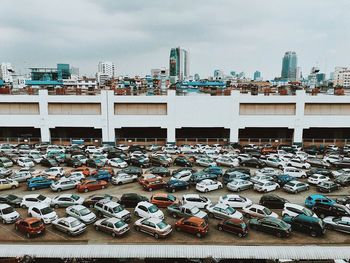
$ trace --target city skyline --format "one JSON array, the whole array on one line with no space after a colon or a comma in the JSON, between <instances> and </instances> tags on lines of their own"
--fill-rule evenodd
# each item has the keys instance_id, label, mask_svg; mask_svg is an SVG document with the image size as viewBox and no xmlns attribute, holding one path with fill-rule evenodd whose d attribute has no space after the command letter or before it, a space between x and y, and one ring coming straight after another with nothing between
<instances>
[{"instance_id":1,"label":"city skyline","mask_svg":"<svg viewBox=\"0 0 350 263\"><path fill-rule=\"evenodd\" d=\"M0 45L1 62L9 62L20 70L31 67L43 67L62 62L79 67L81 74L94 75L99 61L113 61L117 68L116 74L141 75L149 74L150 69L167 66L171 47L181 46L191 53L191 76L198 72L201 77L211 76L214 69L221 69L227 74L231 71L243 71L250 77L257 70L261 71L265 79L271 79L281 75L281 56L288 50L293 50L298 54L299 64L305 74L315 65L328 75L337 66L348 66L350 62L350 54L347 50L350 43L350 38L346 28L346 11L350 6L348 1L339 0L336 5L332 2L323 0L319 1L279 1L271 0L262 2L257 0L247 1L222 1L214 4L208 1L200 5L196 2L165 3L161 1L121 3L120 1L54 1L48 6L41 0L28 1L18 5L13 1L4 0L0 12L0 31L4 40ZM219 13L216 19L202 19ZM41 10L40 14L32 15L36 10ZM313 19L310 23L310 9L312 14Z\"/></svg>"}]
</instances>

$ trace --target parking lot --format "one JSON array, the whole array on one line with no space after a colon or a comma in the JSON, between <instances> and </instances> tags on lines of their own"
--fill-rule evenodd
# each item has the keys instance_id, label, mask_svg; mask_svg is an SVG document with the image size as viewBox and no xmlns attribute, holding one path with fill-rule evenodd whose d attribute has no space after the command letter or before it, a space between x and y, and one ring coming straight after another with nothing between
<instances>
[{"instance_id":1,"label":"parking lot","mask_svg":"<svg viewBox=\"0 0 350 263\"><path fill-rule=\"evenodd\" d=\"M5 243L19 242L56 243L69 242L83 244L89 243L94 244L134 243L163 243L194 244L199 242L205 244L226 244L255 245L304 244L302 245L323 244L346 245L350 244L350 235L334 231L327 231L324 237L314 238L308 235L293 231L291 237L282 239L260 232L250 231L247 237L240 238L232 234L218 231L217 228L218 219L209 219L209 234L205 237L201 239L189 234L181 232L177 232L173 228L173 233L164 240L158 240L151 236L136 232L131 225L139 218L133 214L130 224L131 229L125 236L118 238L113 238L109 235L95 230L93 226L89 225L86 232L76 237L67 236L63 233L56 230L51 226L47 226L45 235L30 239L28 239L20 233L15 231L13 224L4 225L0 223L0 242ZM124 184L126 185L117 186L109 184L108 188L88 193L79 193L80 196L86 197L93 194L108 194L118 198L125 193L137 193L150 197L154 193L165 192L165 190L157 190L153 192L147 192L137 183ZM297 194L289 194L280 189L273 192L273 193L285 198L291 202L302 205L308 195L316 192L315 186L311 186L310 190ZM1 191L1 194L11 193L20 196L35 193L39 193L49 197L56 196L61 193L53 193L50 188L33 191L28 191L25 183L21 183L20 188ZM230 193L225 187L222 189L203 194L207 197L214 203L218 202L219 196ZM239 194L250 199L257 204L262 194L250 189ZM334 197L349 195L349 188L343 188L327 196ZM180 191L173 194L180 199L183 194L190 193L198 193L193 185L189 190ZM166 209L162 209L165 215L165 221L173 226L177 220L167 214ZM23 218L27 217L27 209L18 208L17 210ZM65 216L65 208L54 209L60 217ZM69 190L62 193L76 193L76 190ZM36 165L35 169L40 170L45 168ZM281 210L274 210L281 217ZM13 171L21 167L13 166ZM65 167L64 169L68 172L71 168ZM255 169L251 167L252 175ZM127 209L132 213L133 209ZM172 166L170 170L175 169ZM115 172L119 170L114 168Z\"/></svg>"}]
</instances>

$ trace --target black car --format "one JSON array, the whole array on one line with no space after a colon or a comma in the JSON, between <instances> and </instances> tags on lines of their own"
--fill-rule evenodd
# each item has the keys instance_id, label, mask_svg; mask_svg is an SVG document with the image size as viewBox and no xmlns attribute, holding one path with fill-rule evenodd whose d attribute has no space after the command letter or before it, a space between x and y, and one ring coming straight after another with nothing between
<instances>
[{"instance_id":1,"label":"black car","mask_svg":"<svg viewBox=\"0 0 350 263\"><path fill-rule=\"evenodd\" d=\"M174 165L186 167L192 167L192 164L189 159L185 156L179 156L177 157L176 157L174 161Z\"/></svg>"},{"instance_id":2,"label":"black car","mask_svg":"<svg viewBox=\"0 0 350 263\"><path fill-rule=\"evenodd\" d=\"M198 171L200 172L193 173L190 179L190 183L193 184L197 184L197 183L206 179L218 180L218 175L202 171Z\"/></svg>"},{"instance_id":3,"label":"black car","mask_svg":"<svg viewBox=\"0 0 350 263\"><path fill-rule=\"evenodd\" d=\"M134 166L131 166L124 168L119 171L125 173L130 174L134 174L138 176L141 176L143 172L142 169L142 168Z\"/></svg>"},{"instance_id":4,"label":"black car","mask_svg":"<svg viewBox=\"0 0 350 263\"><path fill-rule=\"evenodd\" d=\"M134 193L127 193L122 195L120 200L119 203L125 207L128 208L135 208L139 202L144 201L149 201L147 197Z\"/></svg>"},{"instance_id":5,"label":"black car","mask_svg":"<svg viewBox=\"0 0 350 263\"><path fill-rule=\"evenodd\" d=\"M108 159L119 158L124 160L127 159L127 153L126 155L123 151L119 150L120 151L110 151L107 155L107 157Z\"/></svg>"},{"instance_id":6,"label":"black car","mask_svg":"<svg viewBox=\"0 0 350 263\"><path fill-rule=\"evenodd\" d=\"M94 168L99 168L104 166L105 164L99 159L88 159L86 162L86 166Z\"/></svg>"},{"instance_id":7,"label":"black car","mask_svg":"<svg viewBox=\"0 0 350 263\"><path fill-rule=\"evenodd\" d=\"M350 168L350 161L344 160L340 160L342 161L335 162L332 164L335 168L339 169L344 168Z\"/></svg>"},{"instance_id":8,"label":"black car","mask_svg":"<svg viewBox=\"0 0 350 263\"><path fill-rule=\"evenodd\" d=\"M129 153L136 151L139 151L143 153L147 153L146 149L142 146L138 145L133 145L129 147L128 150Z\"/></svg>"},{"instance_id":9,"label":"black car","mask_svg":"<svg viewBox=\"0 0 350 263\"><path fill-rule=\"evenodd\" d=\"M341 187L340 185L331 181L324 181L326 182L322 182L317 185L317 191L322 192L327 192L329 193L340 189Z\"/></svg>"},{"instance_id":10,"label":"black car","mask_svg":"<svg viewBox=\"0 0 350 263\"><path fill-rule=\"evenodd\" d=\"M294 155L295 151L295 150L292 146L288 145L279 145L278 148L278 150L283 150L287 152L288 153L293 153Z\"/></svg>"},{"instance_id":11,"label":"black car","mask_svg":"<svg viewBox=\"0 0 350 263\"><path fill-rule=\"evenodd\" d=\"M139 167L149 167L150 165L149 159L147 158L133 157L128 160L126 160L129 165L131 165Z\"/></svg>"},{"instance_id":12,"label":"black car","mask_svg":"<svg viewBox=\"0 0 350 263\"><path fill-rule=\"evenodd\" d=\"M251 229L256 230L270 234L275 235L278 237L289 237L291 233L291 226L285 222L279 219L271 217L263 217L265 218L256 219L258 218L250 219L249 221L249 225Z\"/></svg>"},{"instance_id":13,"label":"black car","mask_svg":"<svg viewBox=\"0 0 350 263\"><path fill-rule=\"evenodd\" d=\"M251 173L249 168L243 168L237 167L235 168L230 168L225 171L225 174L229 174L231 173L238 172L249 175L250 177Z\"/></svg>"},{"instance_id":14,"label":"black car","mask_svg":"<svg viewBox=\"0 0 350 263\"><path fill-rule=\"evenodd\" d=\"M316 155L322 152L320 150L317 146L309 146L305 148L304 147L304 152L306 152L308 154L312 155Z\"/></svg>"},{"instance_id":15,"label":"black car","mask_svg":"<svg viewBox=\"0 0 350 263\"><path fill-rule=\"evenodd\" d=\"M312 216L308 216L303 214L299 214L298 216L292 217L285 215L282 220L291 225L292 229L293 230L311 235L313 237L320 236L324 235L325 231L325 225L321 219Z\"/></svg>"},{"instance_id":16,"label":"black car","mask_svg":"<svg viewBox=\"0 0 350 263\"><path fill-rule=\"evenodd\" d=\"M168 181L165 187L166 191L174 193L175 192L179 190L188 190L190 188L190 184L188 182L179 180L172 180Z\"/></svg>"},{"instance_id":17,"label":"black car","mask_svg":"<svg viewBox=\"0 0 350 263\"><path fill-rule=\"evenodd\" d=\"M250 159L243 160L240 164L240 165L245 166L259 168L261 168L265 166L265 163L258 159L254 158L250 158Z\"/></svg>"},{"instance_id":18,"label":"black car","mask_svg":"<svg viewBox=\"0 0 350 263\"><path fill-rule=\"evenodd\" d=\"M285 203L289 203L289 201L285 199L274 194L264 194L260 199L259 204L272 209L283 209Z\"/></svg>"},{"instance_id":19,"label":"black car","mask_svg":"<svg viewBox=\"0 0 350 263\"><path fill-rule=\"evenodd\" d=\"M350 174L343 174L345 175L341 175L337 177L334 181L336 183L341 185L342 186L349 186L350 184Z\"/></svg>"},{"instance_id":20,"label":"black car","mask_svg":"<svg viewBox=\"0 0 350 263\"><path fill-rule=\"evenodd\" d=\"M65 160L67 166L75 168L82 166L82 163L79 159L75 158L68 158L67 160L66 158L66 162Z\"/></svg>"},{"instance_id":21,"label":"black car","mask_svg":"<svg viewBox=\"0 0 350 263\"><path fill-rule=\"evenodd\" d=\"M332 171L327 169L321 168L311 168L310 170L306 171L306 173L307 177L308 177L314 174L319 174L324 175L329 177L333 177Z\"/></svg>"},{"instance_id":22,"label":"black car","mask_svg":"<svg viewBox=\"0 0 350 263\"><path fill-rule=\"evenodd\" d=\"M149 169L144 173L150 173L164 177L166 176L170 176L170 170L168 168L164 167L153 167Z\"/></svg>"},{"instance_id":23,"label":"black car","mask_svg":"<svg viewBox=\"0 0 350 263\"><path fill-rule=\"evenodd\" d=\"M149 161L152 165L156 166L169 167L171 163L163 156L159 156L155 155L156 156L151 156L149 157Z\"/></svg>"},{"instance_id":24,"label":"black car","mask_svg":"<svg viewBox=\"0 0 350 263\"><path fill-rule=\"evenodd\" d=\"M116 198L110 195L104 194L96 194L94 195L89 196L84 200L83 205L86 207L93 208L95 204L96 203L104 199L113 201L117 202L120 201Z\"/></svg>"},{"instance_id":25,"label":"black car","mask_svg":"<svg viewBox=\"0 0 350 263\"><path fill-rule=\"evenodd\" d=\"M192 174L197 172L197 169L193 168L188 168L190 167L186 168L188 167L182 167L184 168L180 168L173 170L171 174L174 175L180 172L185 171L190 171Z\"/></svg>"},{"instance_id":26,"label":"black car","mask_svg":"<svg viewBox=\"0 0 350 263\"><path fill-rule=\"evenodd\" d=\"M337 217L350 216L350 210L346 206L339 204L328 204L316 202L312 209L318 217L323 218L330 216Z\"/></svg>"},{"instance_id":27,"label":"black car","mask_svg":"<svg viewBox=\"0 0 350 263\"><path fill-rule=\"evenodd\" d=\"M21 201L22 203L22 198L12 194L8 194L6 195L1 195L0 198L0 203L2 204L6 204L10 205L14 207L20 207Z\"/></svg>"},{"instance_id":28,"label":"black car","mask_svg":"<svg viewBox=\"0 0 350 263\"><path fill-rule=\"evenodd\" d=\"M253 157L256 158L260 158L262 154L261 153L259 150L252 148L245 148L243 152L249 154Z\"/></svg>"},{"instance_id":29,"label":"black car","mask_svg":"<svg viewBox=\"0 0 350 263\"><path fill-rule=\"evenodd\" d=\"M59 166L59 164L55 159L51 158L43 158L40 162L39 164L45 167L55 167Z\"/></svg>"},{"instance_id":30,"label":"black car","mask_svg":"<svg viewBox=\"0 0 350 263\"><path fill-rule=\"evenodd\" d=\"M272 176L274 181L278 183L281 186L283 186L289 182L295 180L295 177L293 177L289 175L285 174L280 174L282 175L274 175Z\"/></svg>"},{"instance_id":31,"label":"black car","mask_svg":"<svg viewBox=\"0 0 350 263\"><path fill-rule=\"evenodd\" d=\"M339 204L346 205L350 204L350 196L344 196L346 197L341 197L336 199L336 202Z\"/></svg>"}]
</instances>

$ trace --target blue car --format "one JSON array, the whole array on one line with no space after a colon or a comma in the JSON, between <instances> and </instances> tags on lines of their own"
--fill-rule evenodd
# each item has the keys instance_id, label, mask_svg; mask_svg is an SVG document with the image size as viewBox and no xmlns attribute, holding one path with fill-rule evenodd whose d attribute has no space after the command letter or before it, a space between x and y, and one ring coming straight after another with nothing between
<instances>
[{"instance_id":1,"label":"blue car","mask_svg":"<svg viewBox=\"0 0 350 263\"><path fill-rule=\"evenodd\" d=\"M316 203L320 203L325 204L332 205L336 203L336 201L327 197L323 195L317 194L313 194L306 198L305 202L305 206L309 208L312 208L315 204Z\"/></svg>"},{"instance_id":2,"label":"blue car","mask_svg":"<svg viewBox=\"0 0 350 263\"><path fill-rule=\"evenodd\" d=\"M250 178L250 176L244 173L236 171L228 173L225 173L223 176L223 180L224 184L227 184L235 179L249 180Z\"/></svg>"},{"instance_id":3,"label":"blue car","mask_svg":"<svg viewBox=\"0 0 350 263\"><path fill-rule=\"evenodd\" d=\"M104 170L98 170L95 174L87 178L89 180L97 180L97 181L101 180L108 181L106 182L110 181L112 176L108 171Z\"/></svg>"},{"instance_id":4,"label":"blue car","mask_svg":"<svg viewBox=\"0 0 350 263\"><path fill-rule=\"evenodd\" d=\"M283 174L281 175L279 175L273 176L275 181L281 186L283 186L287 183L291 181L295 180L295 177L289 176L291 175Z\"/></svg>"},{"instance_id":5,"label":"blue car","mask_svg":"<svg viewBox=\"0 0 350 263\"><path fill-rule=\"evenodd\" d=\"M165 187L166 191L174 193L175 192L179 190L188 190L190 187L189 183L185 181L177 180L172 180L168 181Z\"/></svg>"},{"instance_id":6,"label":"blue car","mask_svg":"<svg viewBox=\"0 0 350 263\"><path fill-rule=\"evenodd\" d=\"M204 172L217 175L217 176L221 176L223 173L223 171L221 167L213 166L212 167L208 167L204 169L203 168L203 172Z\"/></svg>"},{"instance_id":7,"label":"blue car","mask_svg":"<svg viewBox=\"0 0 350 263\"><path fill-rule=\"evenodd\" d=\"M27 181L27 189L33 191L37 190L35 189L40 189L49 188L53 182L53 181L44 177L37 177L35 178L31 178L31 179Z\"/></svg>"}]
</instances>

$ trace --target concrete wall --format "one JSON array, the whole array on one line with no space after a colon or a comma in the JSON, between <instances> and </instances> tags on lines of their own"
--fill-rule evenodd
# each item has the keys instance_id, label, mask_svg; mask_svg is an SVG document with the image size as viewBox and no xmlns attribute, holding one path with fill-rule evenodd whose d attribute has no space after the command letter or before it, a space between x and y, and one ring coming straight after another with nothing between
<instances>
[{"instance_id":1,"label":"concrete wall","mask_svg":"<svg viewBox=\"0 0 350 263\"><path fill-rule=\"evenodd\" d=\"M0 103L39 103L39 115L11 114L2 113L0 121L0 127L33 127L40 128L42 141L50 141L50 128L61 127L93 127L102 129L102 142L115 142L115 129L125 127L159 127L167 129L167 140L175 143L175 128L190 127L219 127L230 129L230 142L238 142L238 131L247 127L284 127L294 130L294 142L302 142L303 129L314 127L350 127L350 114L347 114L347 104L349 100L349 96L330 96L324 95L312 96L306 95L304 91L297 91L296 96L253 96L249 94L241 94L237 91L233 91L231 96L176 96L174 91L168 91L168 96L115 96L113 91L101 91L100 95L90 96L68 95L48 95L47 90L40 90L38 95L0 95ZM115 103L158 104L167 105L166 115L137 115L115 115ZM90 104L94 107L100 105L100 114L62 115L49 115L48 108L48 103L62 103L67 104L72 103L76 104L80 103L86 107ZM292 104L294 109L285 111L280 114L268 115L254 111L252 115L245 113L240 116L240 104L264 104L270 107L274 104L279 104L273 109L279 109L283 103L288 109ZM305 115L305 103L319 105L325 104L321 115ZM334 109L336 104L342 105L346 111L336 115ZM327 109L331 109L328 114Z\"/></svg>"}]
</instances>

